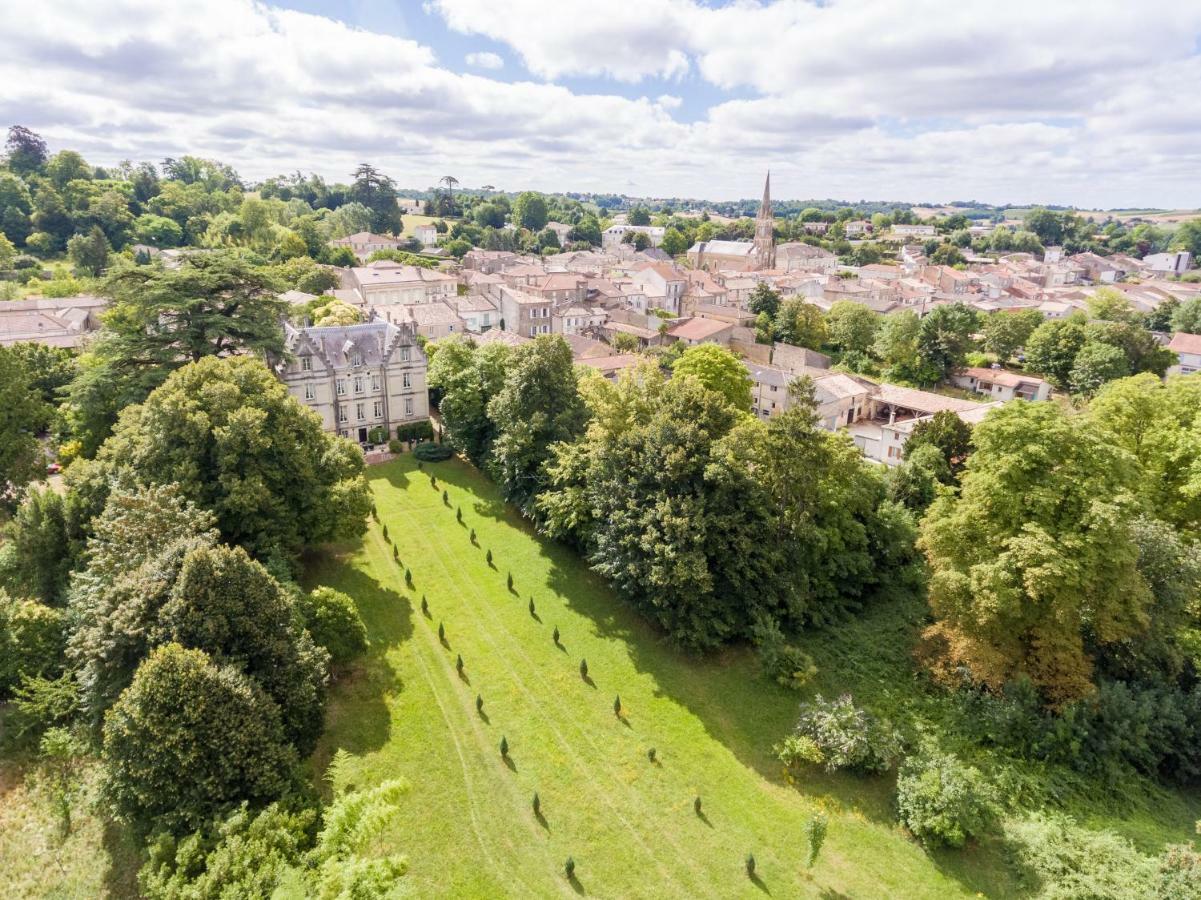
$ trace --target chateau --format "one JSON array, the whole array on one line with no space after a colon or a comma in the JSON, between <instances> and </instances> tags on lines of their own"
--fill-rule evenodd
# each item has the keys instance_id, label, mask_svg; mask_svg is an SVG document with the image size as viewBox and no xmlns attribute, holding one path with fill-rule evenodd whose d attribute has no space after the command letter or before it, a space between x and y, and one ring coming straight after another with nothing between
<instances>
[{"instance_id":1,"label":"chateau","mask_svg":"<svg viewBox=\"0 0 1201 900\"><path fill-rule=\"evenodd\" d=\"M297 328L285 324L285 346L290 357L277 365L277 373L293 397L321 416L324 429L364 444L380 442L378 429L395 438L397 427L429 418L426 378L427 359L417 341L413 326L407 322L398 324L375 319L365 323L347 326Z\"/></svg>"}]
</instances>

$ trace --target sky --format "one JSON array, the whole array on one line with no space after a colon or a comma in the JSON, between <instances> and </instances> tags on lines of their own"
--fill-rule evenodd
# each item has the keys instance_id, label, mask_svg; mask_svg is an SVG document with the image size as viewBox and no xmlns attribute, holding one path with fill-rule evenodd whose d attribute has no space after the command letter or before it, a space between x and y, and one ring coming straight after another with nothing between
<instances>
[{"instance_id":1,"label":"sky","mask_svg":"<svg viewBox=\"0 0 1201 900\"><path fill-rule=\"evenodd\" d=\"M0 0L0 125L21 124L42 133L53 149L75 148L97 165L195 154L229 162L248 180L301 169L343 182L359 162L372 162L403 187L423 189L450 173L465 186L726 199L757 197L770 167L775 198L1075 205L1088 208L1199 207L1201 195L1201 0L387 0L175 0Z\"/></svg>"}]
</instances>

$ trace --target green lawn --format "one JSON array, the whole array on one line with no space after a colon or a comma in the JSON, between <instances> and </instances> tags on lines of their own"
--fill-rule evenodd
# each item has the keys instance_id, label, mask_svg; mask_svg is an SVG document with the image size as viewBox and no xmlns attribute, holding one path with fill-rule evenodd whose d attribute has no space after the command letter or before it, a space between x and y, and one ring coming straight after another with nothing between
<instances>
[{"instance_id":1,"label":"green lawn","mask_svg":"<svg viewBox=\"0 0 1201 900\"><path fill-rule=\"evenodd\" d=\"M338 747L354 755L358 785L403 776L414 788L401 819L381 840L409 855L414 886L423 896L534 897L580 893L608 897L942 897L1013 893L1008 873L992 845L933 860L892 821L890 781L816 775L791 785L769 750L796 718L797 697L759 678L752 659L741 651L701 662L675 653L568 550L540 539L504 504L484 477L458 461L426 466L425 474L407 457L370 471L378 510L415 582L409 590L378 525L354 548L313 561L310 581L337 586L357 599L372 643L366 662L334 689L326 735L314 761L319 768ZM813 872L805 871L802 825L820 807L831 814L828 842ZM562 862L570 855L578 862L576 884L562 877ZM747 879L743 860L753 851L760 880ZM496 749L503 735L512 749L508 765ZM530 807L536 790L546 820L537 820ZM581 657L588 660L590 683L578 674ZM614 716L614 696L620 695L626 718ZM694 815L693 798L702 796L704 818ZM484 716L475 714L476 693L485 698ZM449 646L439 644L438 623L444 623ZM422 594L431 605L428 619L419 611ZM463 679L454 666L460 653L465 663ZM429 486L430 471L438 474L439 490ZM484 562L490 547L496 569ZM563 646L551 641L557 625ZM516 593L505 587L511 571ZM527 610L532 595L538 618Z\"/></svg>"}]
</instances>

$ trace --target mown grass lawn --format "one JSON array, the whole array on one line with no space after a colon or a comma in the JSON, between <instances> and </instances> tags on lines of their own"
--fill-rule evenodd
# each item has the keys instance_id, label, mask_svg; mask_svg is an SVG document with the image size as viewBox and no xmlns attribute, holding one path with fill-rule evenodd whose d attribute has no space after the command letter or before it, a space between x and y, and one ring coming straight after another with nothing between
<instances>
[{"instance_id":1,"label":"mown grass lawn","mask_svg":"<svg viewBox=\"0 0 1201 900\"><path fill-rule=\"evenodd\" d=\"M405 811L380 840L410 857L412 885L422 896L533 897L580 894L604 897L945 897L1012 894L1008 871L991 845L932 859L893 822L890 780L813 775L791 784L770 750L796 719L797 697L760 678L752 659L741 651L701 662L674 652L568 550L541 539L503 503L488 480L460 461L428 465L422 473L409 456L370 471L380 522L353 548L314 560L309 581L337 586L355 598L368 625L371 647L366 661L334 688L326 736L314 760L318 770L339 747L354 755L354 783L366 785L401 776L413 785ZM819 808L830 813L829 835L817 865L806 871L803 824ZM757 881L747 878L744 861L749 852L757 860ZM562 876L568 855L577 862L575 883ZM382 533L384 524L400 552L400 566ZM543 821L530 808L535 791L541 798ZM503 735L511 748L507 763L497 749ZM580 660L587 658L590 681L580 678ZM438 625L445 625L447 645L439 643ZM476 715L476 694L484 699L483 715ZM429 601L429 618L420 611L422 595ZM625 717L613 714L618 694ZM692 808L699 794L704 817Z\"/></svg>"}]
</instances>

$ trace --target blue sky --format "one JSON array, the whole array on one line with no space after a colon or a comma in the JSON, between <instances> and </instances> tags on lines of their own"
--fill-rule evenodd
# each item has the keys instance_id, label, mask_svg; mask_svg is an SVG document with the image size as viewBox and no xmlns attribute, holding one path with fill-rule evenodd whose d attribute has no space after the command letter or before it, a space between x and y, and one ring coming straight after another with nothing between
<instances>
[{"instance_id":1,"label":"blue sky","mask_svg":"<svg viewBox=\"0 0 1201 900\"><path fill-rule=\"evenodd\" d=\"M300 169L343 181L357 163L369 160L407 187L425 188L449 172L470 185L724 199L756 196L768 167L778 197L1048 203L1088 207L1201 206L1201 4L1168 0L906 0L713 0L406 0L204 0L185 6L152 0L0 2L0 123L32 126L57 147L75 147L99 164L193 153L227 160L249 179Z\"/></svg>"}]
</instances>

